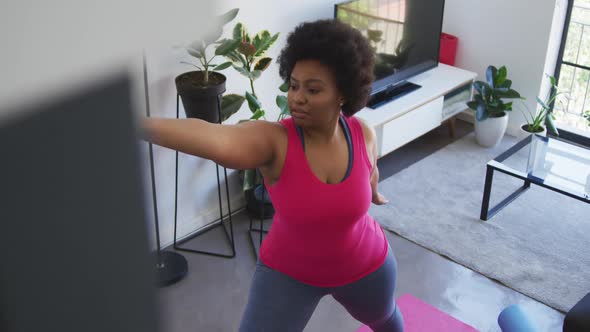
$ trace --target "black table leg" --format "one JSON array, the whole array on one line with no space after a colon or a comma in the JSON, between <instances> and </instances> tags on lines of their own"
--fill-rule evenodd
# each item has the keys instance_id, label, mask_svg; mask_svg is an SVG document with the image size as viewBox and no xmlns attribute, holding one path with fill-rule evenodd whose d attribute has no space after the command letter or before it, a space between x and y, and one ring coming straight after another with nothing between
<instances>
[{"instance_id":1,"label":"black table leg","mask_svg":"<svg viewBox=\"0 0 590 332\"><path fill-rule=\"evenodd\" d=\"M480 219L486 221L493 217L496 214L503 208L513 201L523 193L530 188L531 181L527 180L524 180L524 184L519 188L499 203L491 208L489 206L493 176L494 168L488 165L486 172L486 178L483 197L481 210Z\"/></svg>"},{"instance_id":2,"label":"black table leg","mask_svg":"<svg viewBox=\"0 0 590 332\"><path fill-rule=\"evenodd\" d=\"M481 210L480 217L481 220L488 220L489 202L490 201L491 189L493 178L493 168L488 165L486 171L486 176L484 190Z\"/></svg>"}]
</instances>

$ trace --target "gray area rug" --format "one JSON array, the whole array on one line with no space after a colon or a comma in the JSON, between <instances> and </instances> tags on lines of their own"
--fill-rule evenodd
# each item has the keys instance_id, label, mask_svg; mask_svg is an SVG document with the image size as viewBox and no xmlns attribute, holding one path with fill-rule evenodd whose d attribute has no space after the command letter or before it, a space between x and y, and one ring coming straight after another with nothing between
<instances>
[{"instance_id":1,"label":"gray area rug","mask_svg":"<svg viewBox=\"0 0 590 332\"><path fill-rule=\"evenodd\" d=\"M506 136L500 144L492 149L478 146L472 133L379 183L380 191L391 201L386 205L372 207L370 212L383 227L397 234L524 294L563 312L567 311L590 290L590 205L535 185L492 218L485 222L479 219L485 176L486 163L517 142L515 138ZM491 207L523 184L517 179L495 171L491 200Z\"/></svg>"}]
</instances>

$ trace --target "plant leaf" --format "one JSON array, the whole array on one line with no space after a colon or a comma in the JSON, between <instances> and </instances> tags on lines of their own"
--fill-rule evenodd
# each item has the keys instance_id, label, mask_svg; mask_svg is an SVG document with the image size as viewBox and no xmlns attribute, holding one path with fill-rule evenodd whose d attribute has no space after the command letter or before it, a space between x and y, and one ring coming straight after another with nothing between
<instances>
[{"instance_id":1,"label":"plant leaf","mask_svg":"<svg viewBox=\"0 0 590 332\"><path fill-rule=\"evenodd\" d=\"M263 54L275 43L279 36L279 33L278 33L273 36L267 39L262 40L262 42L260 46L258 47L256 53L253 55L255 56L259 56Z\"/></svg>"},{"instance_id":2,"label":"plant leaf","mask_svg":"<svg viewBox=\"0 0 590 332\"><path fill-rule=\"evenodd\" d=\"M272 61L272 58L268 57L263 57L265 58L262 58L255 64L254 69L255 70L263 71L268 68Z\"/></svg>"},{"instance_id":3,"label":"plant leaf","mask_svg":"<svg viewBox=\"0 0 590 332\"><path fill-rule=\"evenodd\" d=\"M288 109L288 101L287 97L282 95L278 95L276 98L276 103L279 108L281 111L281 113L284 113L286 109L287 111Z\"/></svg>"},{"instance_id":4,"label":"plant leaf","mask_svg":"<svg viewBox=\"0 0 590 332\"><path fill-rule=\"evenodd\" d=\"M204 36L202 42L206 45L208 45L212 44L221 38L223 33L223 30L221 26L218 26L212 31L208 33Z\"/></svg>"},{"instance_id":5,"label":"plant leaf","mask_svg":"<svg viewBox=\"0 0 590 332\"><path fill-rule=\"evenodd\" d=\"M250 72L246 69L245 68L234 65L233 64L233 68L241 74L247 77L248 78L250 78Z\"/></svg>"},{"instance_id":6,"label":"plant leaf","mask_svg":"<svg viewBox=\"0 0 590 332\"><path fill-rule=\"evenodd\" d=\"M221 106L221 118L222 116L221 122L225 121L232 115L239 111L245 100L243 96L236 94L227 94L222 97Z\"/></svg>"},{"instance_id":7,"label":"plant leaf","mask_svg":"<svg viewBox=\"0 0 590 332\"><path fill-rule=\"evenodd\" d=\"M500 92L496 95L501 98L510 98L512 99L517 98L521 98L520 94L517 91L510 89L509 90Z\"/></svg>"},{"instance_id":8,"label":"plant leaf","mask_svg":"<svg viewBox=\"0 0 590 332\"><path fill-rule=\"evenodd\" d=\"M224 25L232 21L237 15L239 11L239 8L236 8L232 9L218 17L219 22L223 25Z\"/></svg>"},{"instance_id":9,"label":"plant leaf","mask_svg":"<svg viewBox=\"0 0 590 332\"><path fill-rule=\"evenodd\" d=\"M271 38L271 37L270 33L266 30L263 30L255 35L252 41L253 45L255 46L257 50L261 48L263 45L264 41L265 41Z\"/></svg>"},{"instance_id":10,"label":"plant leaf","mask_svg":"<svg viewBox=\"0 0 590 332\"><path fill-rule=\"evenodd\" d=\"M179 63L190 65L195 67L200 70L203 70L203 68L199 66L192 63L187 62L183 61L182 61Z\"/></svg>"},{"instance_id":11,"label":"plant leaf","mask_svg":"<svg viewBox=\"0 0 590 332\"><path fill-rule=\"evenodd\" d=\"M486 111L486 108L484 104L483 103L479 103L481 104L478 104L476 112L476 118L478 121L482 121L486 119L487 119L488 115Z\"/></svg>"},{"instance_id":12,"label":"plant leaf","mask_svg":"<svg viewBox=\"0 0 590 332\"><path fill-rule=\"evenodd\" d=\"M249 42L245 42L241 41L240 42L238 49L239 52L247 57L253 56L255 54L257 50L254 45Z\"/></svg>"},{"instance_id":13,"label":"plant leaf","mask_svg":"<svg viewBox=\"0 0 590 332\"><path fill-rule=\"evenodd\" d=\"M203 58L203 53L195 49L191 48L187 48L187 53L192 56L198 58Z\"/></svg>"},{"instance_id":14,"label":"plant leaf","mask_svg":"<svg viewBox=\"0 0 590 332\"><path fill-rule=\"evenodd\" d=\"M262 71L258 70L254 70L251 72L250 73L249 77L253 80L254 80L258 79L261 75Z\"/></svg>"},{"instance_id":15,"label":"plant leaf","mask_svg":"<svg viewBox=\"0 0 590 332\"><path fill-rule=\"evenodd\" d=\"M234 26L233 31L233 39L242 41L244 32L245 30L244 26L242 23L238 23Z\"/></svg>"},{"instance_id":16,"label":"plant leaf","mask_svg":"<svg viewBox=\"0 0 590 332\"><path fill-rule=\"evenodd\" d=\"M202 40L197 40L188 45L187 49L191 49L195 51L196 52L202 54L199 56L204 56L205 52L206 46Z\"/></svg>"},{"instance_id":17,"label":"plant leaf","mask_svg":"<svg viewBox=\"0 0 590 332\"><path fill-rule=\"evenodd\" d=\"M538 97L536 97L537 102L545 109L549 109L549 107Z\"/></svg>"},{"instance_id":18,"label":"plant leaf","mask_svg":"<svg viewBox=\"0 0 590 332\"><path fill-rule=\"evenodd\" d=\"M488 85L492 88L494 88L495 87L494 82L494 78L496 77L497 73L497 68L491 65L487 67L486 74L486 78Z\"/></svg>"},{"instance_id":19,"label":"plant leaf","mask_svg":"<svg viewBox=\"0 0 590 332\"><path fill-rule=\"evenodd\" d=\"M213 68L215 69L212 70L220 71L225 69L231 66L232 64L232 63L228 61L228 62L223 63Z\"/></svg>"},{"instance_id":20,"label":"plant leaf","mask_svg":"<svg viewBox=\"0 0 590 332\"><path fill-rule=\"evenodd\" d=\"M227 40L216 48L215 53L216 55L220 55L225 56L230 52L234 50L239 46L240 42L239 40Z\"/></svg>"},{"instance_id":21,"label":"plant leaf","mask_svg":"<svg viewBox=\"0 0 590 332\"><path fill-rule=\"evenodd\" d=\"M251 117L250 119L255 120L257 120L265 115L265 111L261 109L257 109Z\"/></svg>"},{"instance_id":22,"label":"plant leaf","mask_svg":"<svg viewBox=\"0 0 590 332\"><path fill-rule=\"evenodd\" d=\"M554 135L559 136L559 133L553 119L551 115L553 114L549 113L549 116L546 116L545 119L545 124L547 128L547 130L552 132Z\"/></svg>"},{"instance_id":23,"label":"plant leaf","mask_svg":"<svg viewBox=\"0 0 590 332\"><path fill-rule=\"evenodd\" d=\"M507 70L505 66L502 66L498 71L497 75L494 79L494 86L497 87L503 84L507 77Z\"/></svg>"},{"instance_id":24,"label":"plant leaf","mask_svg":"<svg viewBox=\"0 0 590 332\"><path fill-rule=\"evenodd\" d=\"M485 101L489 101L489 91L492 89L487 85L482 85L482 96L484 100Z\"/></svg>"},{"instance_id":25,"label":"plant leaf","mask_svg":"<svg viewBox=\"0 0 590 332\"><path fill-rule=\"evenodd\" d=\"M503 88L510 89L512 85L512 81L507 79L499 86L499 88Z\"/></svg>"},{"instance_id":26,"label":"plant leaf","mask_svg":"<svg viewBox=\"0 0 590 332\"><path fill-rule=\"evenodd\" d=\"M288 92L290 87L290 83L289 82L285 82L279 86L279 90L285 93L287 93Z\"/></svg>"},{"instance_id":27,"label":"plant leaf","mask_svg":"<svg viewBox=\"0 0 590 332\"><path fill-rule=\"evenodd\" d=\"M243 66L241 67L246 67L247 65L246 59L244 58L245 57L235 50L231 51L227 54L224 56L231 60L234 64L240 64Z\"/></svg>"},{"instance_id":28,"label":"plant leaf","mask_svg":"<svg viewBox=\"0 0 590 332\"><path fill-rule=\"evenodd\" d=\"M478 110L477 109L478 102L476 101L469 101L468 103L467 101L467 105L470 109L474 110Z\"/></svg>"},{"instance_id":29,"label":"plant leaf","mask_svg":"<svg viewBox=\"0 0 590 332\"><path fill-rule=\"evenodd\" d=\"M481 81L477 81L472 85L474 85L474 89L481 95L484 96L484 89L491 90L492 88L485 82Z\"/></svg>"},{"instance_id":30,"label":"plant leaf","mask_svg":"<svg viewBox=\"0 0 590 332\"><path fill-rule=\"evenodd\" d=\"M262 108L260 103L256 96L247 91L245 93L246 100L248 101L248 105L252 113L256 113L257 111L258 110Z\"/></svg>"},{"instance_id":31,"label":"plant leaf","mask_svg":"<svg viewBox=\"0 0 590 332\"><path fill-rule=\"evenodd\" d=\"M245 191L253 188L255 184L256 175L256 171L253 169L248 169L244 171L243 191Z\"/></svg>"}]
</instances>

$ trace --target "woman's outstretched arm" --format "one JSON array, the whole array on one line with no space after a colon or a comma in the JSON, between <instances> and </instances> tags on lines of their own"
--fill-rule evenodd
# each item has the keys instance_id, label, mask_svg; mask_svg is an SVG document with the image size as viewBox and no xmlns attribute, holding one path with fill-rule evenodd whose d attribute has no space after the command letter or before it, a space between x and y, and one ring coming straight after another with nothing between
<instances>
[{"instance_id":1,"label":"woman's outstretched arm","mask_svg":"<svg viewBox=\"0 0 590 332\"><path fill-rule=\"evenodd\" d=\"M143 139L158 145L196 156L212 160L225 167L235 169L251 169L261 167L272 163L276 149L277 135L283 134L280 124L263 121L251 121L233 125L226 125L216 124L197 119L168 119L148 118L143 121Z\"/></svg>"}]
</instances>

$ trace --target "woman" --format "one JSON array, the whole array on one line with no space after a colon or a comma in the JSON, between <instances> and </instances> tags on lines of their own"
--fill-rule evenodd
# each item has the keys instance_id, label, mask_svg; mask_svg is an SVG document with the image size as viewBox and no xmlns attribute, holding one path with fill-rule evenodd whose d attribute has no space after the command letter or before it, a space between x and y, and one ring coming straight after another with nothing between
<instances>
[{"instance_id":1,"label":"woman","mask_svg":"<svg viewBox=\"0 0 590 332\"><path fill-rule=\"evenodd\" d=\"M345 307L352 316L377 331L403 331L403 318L394 301L396 261L382 229L368 213L370 203L383 204L388 201L376 191L378 180L376 138L373 130L352 115L365 106L371 90L373 63L373 53L366 39L357 30L335 20L320 20L298 26L290 35L279 59L281 77L290 83L288 98L291 117L278 123L256 121L233 125L217 125L194 119L173 120L150 119L145 122L150 141L160 145L212 160L228 168L260 170L276 211L271 229L261 248L261 253L253 279L248 302L240 326L240 331L302 331L322 297L329 294Z\"/></svg>"}]
</instances>

